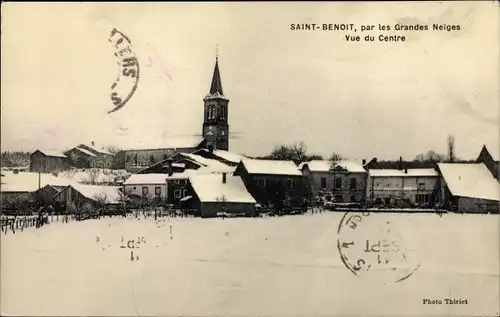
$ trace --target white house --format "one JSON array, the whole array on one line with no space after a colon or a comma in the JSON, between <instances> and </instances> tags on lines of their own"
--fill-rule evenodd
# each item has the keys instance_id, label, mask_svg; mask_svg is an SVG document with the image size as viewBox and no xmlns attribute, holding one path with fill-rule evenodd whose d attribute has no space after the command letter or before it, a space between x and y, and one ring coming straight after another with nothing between
<instances>
[{"instance_id":1,"label":"white house","mask_svg":"<svg viewBox=\"0 0 500 317\"><path fill-rule=\"evenodd\" d=\"M367 190L366 196L372 201L387 204L391 204L400 199L404 199L419 205L428 205L433 204L438 193L438 187L439 173L434 169L423 168L419 169L369 169L366 188Z\"/></svg>"},{"instance_id":2,"label":"white house","mask_svg":"<svg viewBox=\"0 0 500 317\"><path fill-rule=\"evenodd\" d=\"M500 185L491 172L484 163L467 164L449 163L438 163L438 170L440 177L440 197L444 204L444 208L465 212L493 212L498 213L500 204Z\"/></svg>"},{"instance_id":3,"label":"white house","mask_svg":"<svg viewBox=\"0 0 500 317\"><path fill-rule=\"evenodd\" d=\"M168 194L166 181L168 177L168 174L132 174L123 184L124 189L126 193L132 196L143 197L147 197L150 199L160 198L162 201L167 199Z\"/></svg>"},{"instance_id":4,"label":"white house","mask_svg":"<svg viewBox=\"0 0 500 317\"><path fill-rule=\"evenodd\" d=\"M326 160L312 160L312 161L301 163L299 166L306 180L311 187L312 194L316 195L321 191L325 191L333 195L336 202L359 202L365 200L366 188L366 183L367 173L362 165L350 160L339 160L334 163Z\"/></svg>"}]
</instances>

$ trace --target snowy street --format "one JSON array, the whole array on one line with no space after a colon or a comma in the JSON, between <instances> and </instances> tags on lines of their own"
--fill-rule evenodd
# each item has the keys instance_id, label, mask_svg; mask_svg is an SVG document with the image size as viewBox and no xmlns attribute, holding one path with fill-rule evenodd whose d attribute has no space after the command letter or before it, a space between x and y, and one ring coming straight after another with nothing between
<instances>
[{"instance_id":1,"label":"snowy street","mask_svg":"<svg viewBox=\"0 0 500 317\"><path fill-rule=\"evenodd\" d=\"M498 315L499 282L499 215L443 215L425 214L411 215L379 214L372 216L383 221L389 219L418 254L421 265L411 277L398 283L378 278L376 272L370 276L356 276L342 263L337 246L337 230L343 213L331 213L269 218L239 218L227 219L173 218L155 223L154 219L128 219L116 218L67 223L54 223L37 230L30 228L15 234L1 234L1 315L125 315L270 316L341 316L357 315L372 316L386 314L402 316L419 315ZM467 305L422 305L423 299L467 298ZM363 228L375 233L378 228Z\"/></svg>"}]
</instances>

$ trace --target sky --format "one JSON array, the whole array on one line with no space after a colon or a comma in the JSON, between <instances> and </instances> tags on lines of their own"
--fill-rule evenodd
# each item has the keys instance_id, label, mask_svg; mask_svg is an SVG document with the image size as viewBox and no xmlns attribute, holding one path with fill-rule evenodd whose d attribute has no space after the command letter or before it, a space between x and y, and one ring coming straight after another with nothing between
<instances>
[{"instance_id":1,"label":"sky","mask_svg":"<svg viewBox=\"0 0 500 317\"><path fill-rule=\"evenodd\" d=\"M208 92L214 66L217 46L224 94L229 98L229 126L238 137L230 140L230 151L254 155L265 155L279 144L304 141L310 153L326 155L335 152L351 158L410 159L429 150L446 153L447 135L454 134L457 157L467 159L476 157L485 143L491 151L499 153L500 22L498 5L491 1L476 2L323 3L80 3L2 3L1 120L1 149L33 151L38 148L58 150L93 141L99 144L128 148L165 142L172 137L200 134L203 117L203 98ZM130 39L141 68L138 88L125 106L112 114L106 113L114 107L110 98L111 86L118 72L112 44L108 40L112 28L117 28ZM386 31L360 32L361 25L396 24L413 25L417 23L460 25L460 31ZM291 31L291 23L353 23L359 31ZM347 42L344 35L406 35L407 42Z\"/></svg>"}]
</instances>

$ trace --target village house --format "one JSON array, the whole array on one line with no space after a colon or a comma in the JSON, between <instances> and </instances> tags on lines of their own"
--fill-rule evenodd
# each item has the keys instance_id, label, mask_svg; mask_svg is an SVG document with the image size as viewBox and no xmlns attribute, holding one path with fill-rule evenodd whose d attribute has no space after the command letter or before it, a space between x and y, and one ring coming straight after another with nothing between
<instances>
[{"instance_id":1,"label":"village house","mask_svg":"<svg viewBox=\"0 0 500 317\"><path fill-rule=\"evenodd\" d=\"M67 169L69 166L68 157L62 153L54 151L41 150L39 149L30 154L30 171L33 172L48 173L61 171Z\"/></svg>"},{"instance_id":2,"label":"village house","mask_svg":"<svg viewBox=\"0 0 500 317\"><path fill-rule=\"evenodd\" d=\"M34 192L33 195L36 202L40 205L46 206L55 204L54 196L66 187L67 186L63 186L51 185L48 184Z\"/></svg>"},{"instance_id":3,"label":"village house","mask_svg":"<svg viewBox=\"0 0 500 317\"><path fill-rule=\"evenodd\" d=\"M367 186L367 191L366 195L370 200L376 204L384 204L386 205L402 203L401 199L406 202L402 207L411 207L406 205L408 203L410 204L430 206L434 204L438 195L438 183L439 175L435 169L406 169L371 169L368 171Z\"/></svg>"},{"instance_id":4,"label":"village house","mask_svg":"<svg viewBox=\"0 0 500 317\"><path fill-rule=\"evenodd\" d=\"M188 187L189 177L197 173L193 170L186 170L185 172L171 175L167 177L166 184L167 182L167 203L177 208L181 208L181 203L189 199L193 195L192 188Z\"/></svg>"},{"instance_id":5,"label":"village house","mask_svg":"<svg viewBox=\"0 0 500 317\"><path fill-rule=\"evenodd\" d=\"M484 145L476 161L476 163L484 163L485 165L495 178L500 181L500 169L499 158L498 154L493 153L488 150L486 146L487 145Z\"/></svg>"},{"instance_id":6,"label":"village house","mask_svg":"<svg viewBox=\"0 0 500 317\"><path fill-rule=\"evenodd\" d=\"M484 163L466 163L462 164L456 163L439 163L437 167L440 176L439 181L440 196L439 197L445 209L462 212L489 212L498 213L500 204L500 185L493 175Z\"/></svg>"},{"instance_id":7,"label":"village house","mask_svg":"<svg viewBox=\"0 0 500 317\"><path fill-rule=\"evenodd\" d=\"M109 209L117 209L124 201L124 196L120 191L120 187L114 186L91 185L81 184L72 184L67 186L54 196L55 206L56 211L61 212L80 212L87 206L95 209L104 206Z\"/></svg>"},{"instance_id":8,"label":"village house","mask_svg":"<svg viewBox=\"0 0 500 317\"><path fill-rule=\"evenodd\" d=\"M301 204L303 192L303 176L297 165L292 161L266 160L246 159L241 161L234 172L234 176L240 176L252 196L257 200L259 204L266 205L270 203L274 205L280 205L287 201L296 206Z\"/></svg>"},{"instance_id":9,"label":"village house","mask_svg":"<svg viewBox=\"0 0 500 317\"><path fill-rule=\"evenodd\" d=\"M64 153L68 158L70 165L77 168L111 168L113 160L113 154L108 151L102 147L96 145L93 140L90 145L85 144L81 144L71 149L64 152Z\"/></svg>"},{"instance_id":10,"label":"village house","mask_svg":"<svg viewBox=\"0 0 500 317\"><path fill-rule=\"evenodd\" d=\"M130 197L134 196L138 199L142 199L146 198L151 201L159 201L164 202L167 198L167 180L168 174L132 174L123 184L123 188L125 193Z\"/></svg>"},{"instance_id":11,"label":"village house","mask_svg":"<svg viewBox=\"0 0 500 317\"><path fill-rule=\"evenodd\" d=\"M347 160L340 160L335 162L323 160L313 160L313 161L301 163L299 166L304 176L304 181L311 186L311 195L316 196L322 192L327 192L331 194L336 202L361 202L365 200L366 191L367 173L363 166L355 162Z\"/></svg>"},{"instance_id":12,"label":"village house","mask_svg":"<svg viewBox=\"0 0 500 317\"><path fill-rule=\"evenodd\" d=\"M50 173L20 172L16 170L14 171L2 171L1 176L0 194L2 199L1 200L2 209L11 207L14 205L24 205L31 202L36 202L37 198L36 192L41 189L49 185L55 188L60 188L68 185L72 182L67 179L56 176Z\"/></svg>"},{"instance_id":13,"label":"village house","mask_svg":"<svg viewBox=\"0 0 500 317\"><path fill-rule=\"evenodd\" d=\"M248 191L242 179L238 176L232 176L225 173L220 174L200 174L190 176L188 186L191 196L186 196L185 203L186 208L191 209L196 209L201 217L216 217L219 212L230 214L243 214L247 216L254 216L256 201Z\"/></svg>"},{"instance_id":14,"label":"village house","mask_svg":"<svg viewBox=\"0 0 500 317\"><path fill-rule=\"evenodd\" d=\"M185 202L193 195L193 191L192 187L188 186L189 180L190 177L198 175L219 175L226 174L230 175L230 173L222 172L216 172L208 168L200 168L196 170L192 169L188 169L181 173L174 173L167 177L167 203L172 205L177 208L181 207L181 203ZM185 203L182 205L186 205Z\"/></svg>"}]
</instances>

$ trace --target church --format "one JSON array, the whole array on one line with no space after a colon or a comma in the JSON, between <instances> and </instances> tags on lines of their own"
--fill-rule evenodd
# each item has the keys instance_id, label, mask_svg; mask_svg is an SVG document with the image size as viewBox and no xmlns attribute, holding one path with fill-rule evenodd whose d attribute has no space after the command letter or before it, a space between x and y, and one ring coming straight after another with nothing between
<instances>
[{"instance_id":1,"label":"church","mask_svg":"<svg viewBox=\"0 0 500 317\"><path fill-rule=\"evenodd\" d=\"M115 154L113 162L113 168L118 169L125 169L131 172L135 172L162 161L178 153L191 153L204 149L210 152L217 150L229 151L229 135L228 112L229 99L225 97L223 90L219 66L218 56L217 55L209 92L203 99L204 107L204 118L202 126L201 136L193 137L176 138L168 139L163 148L126 149Z\"/></svg>"}]
</instances>

